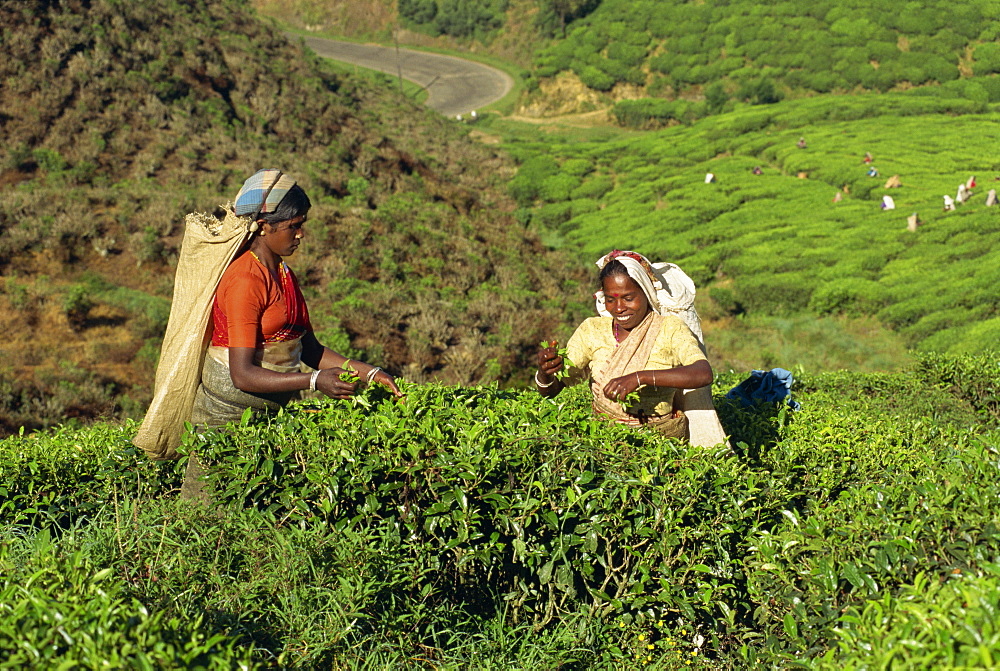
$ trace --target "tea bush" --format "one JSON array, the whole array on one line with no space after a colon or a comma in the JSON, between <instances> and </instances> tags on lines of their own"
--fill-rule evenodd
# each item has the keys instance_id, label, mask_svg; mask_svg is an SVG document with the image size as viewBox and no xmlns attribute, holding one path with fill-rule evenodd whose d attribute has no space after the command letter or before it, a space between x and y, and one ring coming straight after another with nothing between
<instances>
[{"instance_id":1,"label":"tea bush","mask_svg":"<svg viewBox=\"0 0 1000 671\"><path fill-rule=\"evenodd\" d=\"M98 569L83 551L67 553L51 541L49 533L44 531L32 538L0 545L0 613L0 648L3 652L4 665L9 668L169 668L214 669L249 668L252 663L251 651L237 646L237 640L221 634L203 634L201 615L189 619L169 618L164 612L152 613L136 599L126 596L122 583L114 577L112 568Z\"/></svg>"},{"instance_id":2,"label":"tea bush","mask_svg":"<svg viewBox=\"0 0 1000 671\"><path fill-rule=\"evenodd\" d=\"M797 94L865 89L876 91L957 80L960 74L960 57L967 53L976 76L996 72L998 59L994 47L995 32L987 28L997 17L997 7L984 0L964 4L958 22L939 18L954 16L954 8L943 1L925 3L917 20L903 19L886 3L859 2L781 3L763 6L749 1L678 4L649 1L603 0L593 12L573 22L563 40L541 45L535 56L537 77L551 77L565 70L575 71L586 86L603 92L622 82L646 87L647 95L659 75L669 89L670 98L698 98L703 85L718 81L738 99L766 105L782 99L786 90Z\"/></svg>"},{"instance_id":3,"label":"tea bush","mask_svg":"<svg viewBox=\"0 0 1000 671\"><path fill-rule=\"evenodd\" d=\"M187 435L184 446L205 462L214 502L206 509L172 500L183 464L149 464L127 445L135 424L66 428L0 441L0 560L16 580L49 565L68 576L63 582L38 581L37 593L61 594L67 614L85 594L95 610L65 629L75 641L123 616L159 625L126 633L152 656L170 648L176 658L221 664L358 668L406 664L416 655L436 666L625 668L648 656L653 667L674 668L677 647L699 668L789 667L858 668L869 659L937 659L986 668L997 655L995 595L999 564L997 416L989 412L996 358L932 356L901 374L797 374L798 412L767 404L746 408L721 399L742 376L727 373L716 382L716 403L734 448L705 449L594 420L585 388L573 388L548 401L531 391L407 385L402 403L376 388L350 402L304 401L271 420L246 419L227 430ZM82 652L69 645L49 650L50 660L70 660ZM949 652L935 651L934 642L951 635ZM927 611L954 614L956 621L920 616ZM6 655L21 649L0 634ZM133 648L115 636L122 659Z\"/></svg>"}]
</instances>

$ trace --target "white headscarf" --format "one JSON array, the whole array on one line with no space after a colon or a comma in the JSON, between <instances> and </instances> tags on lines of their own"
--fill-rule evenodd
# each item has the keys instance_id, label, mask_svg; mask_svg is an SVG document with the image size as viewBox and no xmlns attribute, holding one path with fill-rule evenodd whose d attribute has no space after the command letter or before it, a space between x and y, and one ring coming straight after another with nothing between
<instances>
[{"instance_id":1,"label":"white headscarf","mask_svg":"<svg viewBox=\"0 0 1000 671\"><path fill-rule=\"evenodd\" d=\"M625 267L629 276L643 289L652 310L659 314L674 313L684 321L702 344L703 336L700 320L694 306L696 288L690 277L674 264L663 262L653 264L645 257L635 252L615 250L597 260L596 265L602 270L612 259L621 262ZM604 291L598 291L595 295L597 312L602 316L611 316L605 307Z\"/></svg>"}]
</instances>

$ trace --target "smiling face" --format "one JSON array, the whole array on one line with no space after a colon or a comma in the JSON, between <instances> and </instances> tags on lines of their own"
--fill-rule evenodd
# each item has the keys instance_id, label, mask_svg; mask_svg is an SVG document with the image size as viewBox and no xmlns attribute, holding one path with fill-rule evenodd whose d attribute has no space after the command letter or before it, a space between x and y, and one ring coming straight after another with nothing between
<instances>
[{"instance_id":1,"label":"smiling face","mask_svg":"<svg viewBox=\"0 0 1000 671\"><path fill-rule=\"evenodd\" d=\"M293 253L297 249L304 234L303 226L306 221L306 216L302 215L297 217L274 224L264 223L263 230L265 234L261 239L268 248L277 256L284 257Z\"/></svg>"},{"instance_id":2,"label":"smiling face","mask_svg":"<svg viewBox=\"0 0 1000 671\"><path fill-rule=\"evenodd\" d=\"M650 311L650 307L647 297L638 284L629 275L616 273L608 276L602 282L602 287L605 299L605 307L621 330L629 331L639 325Z\"/></svg>"}]
</instances>

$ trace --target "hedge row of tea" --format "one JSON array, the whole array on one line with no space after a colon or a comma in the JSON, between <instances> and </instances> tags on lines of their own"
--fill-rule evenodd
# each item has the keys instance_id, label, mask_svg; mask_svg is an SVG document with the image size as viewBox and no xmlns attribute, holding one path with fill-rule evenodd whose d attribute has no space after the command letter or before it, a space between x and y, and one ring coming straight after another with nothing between
<instances>
[{"instance_id":1,"label":"hedge row of tea","mask_svg":"<svg viewBox=\"0 0 1000 671\"><path fill-rule=\"evenodd\" d=\"M617 246L681 264L701 289L732 314L777 315L797 313L871 315L903 334L910 344L929 351L978 352L1000 338L998 252L1000 208L986 207L987 191L999 186L1000 164L987 141L999 117L983 103L949 95L947 86L898 94L827 97L756 106L651 133L585 141L568 136L508 133L506 144L522 164L510 188L522 207L522 220L548 235L549 244L576 247L588 262ZM975 175L978 181L971 200L952 211L942 211L943 195L956 196L958 185ZM923 224L914 232L907 231L907 218L915 213ZM886 194L894 198L894 211L879 207ZM892 175L899 175L900 188L883 188ZM867 151L874 157L871 166L862 162ZM879 176L867 175L873 165Z\"/></svg>"},{"instance_id":2,"label":"hedge row of tea","mask_svg":"<svg viewBox=\"0 0 1000 671\"><path fill-rule=\"evenodd\" d=\"M762 81L784 90L824 92L864 89L886 91L901 84L943 83L968 74L980 75L1000 72L1000 46L996 45L998 6L987 0L975 0L958 4L937 0L902 7L888 0L757 3L750 0L728 2L668 3L651 0L604 0L594 12L573 23L567 38L540 50L536 57L536 75L543 78L571 70L589 88L605 92L620 84L646 87L651 95L674 95L712 84L716 97L753 100Z\"/></svg>"},{"instance_id":3,"label":"hedge row of tea","mask_svg":"<svg viewBox=\"0 0 1000 671\"><path fill-rule=\"evenodd\" d=\"M582 389L569 390L550 402L530 392L408 384L402 404L373 389L355 402L306 402L269 422L245 421L227 434L190 435L185 444L207 463L214 500L205 508L175 499L183 464L148 463L129 446L134 423L54 430L0 441L0 650L11 665L221 668L632 668L646 661L651 668L991 668L1000 655L1000 527L998 358L928 356L906 374L804 374L795 391L801 411L772 406L738 407L721 399L736 377L719 380L715 395L735 449L704 449L594 421Z\"/></svg>"}]
</instances>

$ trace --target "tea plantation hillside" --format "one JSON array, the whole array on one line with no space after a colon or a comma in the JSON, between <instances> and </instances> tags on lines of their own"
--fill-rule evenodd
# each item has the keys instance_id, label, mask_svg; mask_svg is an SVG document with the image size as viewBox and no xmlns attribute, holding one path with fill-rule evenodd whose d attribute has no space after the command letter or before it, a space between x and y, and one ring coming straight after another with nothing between
<instances>
[{"instance_id":1,"label":"tea plantation hillside","mask_svg":"<svg viewBox=\"0 0 1000 671\"><path fill-rule=\"evenodd\" d=\"M320 337L341 350L365 356L411 378L463 383L510 378L522 370L528 351L553 325L568 321L563 305L526 298L540 293L574 296L581 272L561 254L546 249L509 216L515 206L501 185L514 166L494 150L468 140L464 132L388 89L339 76L237 0L154 2L5 0L0 7L0 228L0 320L7 334L0 359L0 435L79 417L138 415L148 399L169 302L184 213L212 210L234 196L244 178L261 167L277 166L296 177L313 199L307 238L292 264L302 281Z\"/></svg>"},{"instance_id":2,"label":"tea plantation hillside","mask_svg":"<svg viewBox=\"0 0 1000 671\"><path fill-rule=\"evenodd\" d=\"M734 448L701 449L594 420L581 386L548 401L529 391L408 384L402 404L375 388L353 402L303 402L270 422L245 421L227 434L188 435L185 445L207 461L215 500L206 508L176 500L183 464L146 462L129 443L136 424L99 424L83 429L63 427L0 440L0 652L9 666L167 668L402 668L731 669L764 668L857 669L995 668L1000 655L1000 457L998 442L1000 360L995 355L952 357L934 355L902 374L803 374L792 392L801 410L771 404L744 408L722 398L739 377L718 379L715 396Z\"/></svg>"},{"instance_id":3,"label":"tea plantation hillside","mask_svg":"<svg viewBox=\"0 0 1000 671\"><path fill-rule=\"evenodd\" d=\"M881 0L839 0L762 3L751 0L663 3L652 0L602 0L594 11L571 24L566 38L538 49L535 72L541 83L538 105L545 106L545 98L558 88L553 78L574 79L593 92L606 92L617 98L651 97L705 101L709 112L720 111L732 100L762 103L816 93L892 90L1000 73L1000 45L996 44L1000 6L989 0L971 0L955 4L941 0L902 4ZM996 99L1000 89L994 81L989 84Z\"/></svg>"},{"instance_id":4,"label":"tea plantation hillside","mask_svg":"<svg viewBox=\"0 0 1000 671\"><path fill-rule=\"evenodd\" d=\"M988 191L1000 187L1000 162L990 141L1000 118L992 106L966 97L964 88L948 86L899 93L820 97L760 106L746 105L728 113L653 132L619 133L597 130L544 133L502 120L490 121L521 165L509 188L522 207L520 218L544 235L549 244L575 250L587 263L614 247L637 249L651 257L680 263L714 304L705 313L741 316L871 316L900 333L910 347L947 352L976 352L995 346L1000 334L1000 208L987 206ZM958 187L974 175L977 181L972 197L952 211L943 211L944 196L956 197ZM884 196L893 198L895 210L881 209ZM908 217L915 214L921 225L908 231ZM884 188L892 176L898 176L898 188Z\"/></svg>"}]
</instances>

